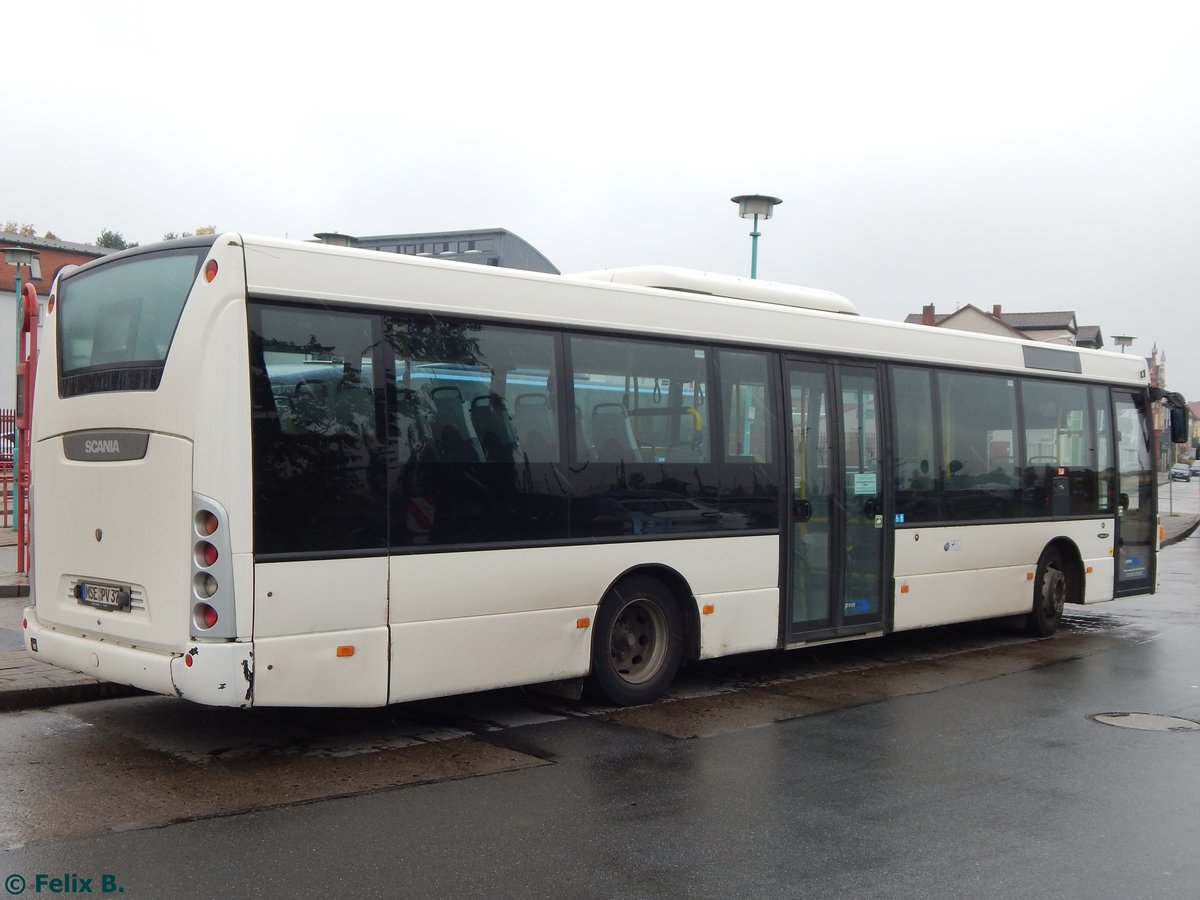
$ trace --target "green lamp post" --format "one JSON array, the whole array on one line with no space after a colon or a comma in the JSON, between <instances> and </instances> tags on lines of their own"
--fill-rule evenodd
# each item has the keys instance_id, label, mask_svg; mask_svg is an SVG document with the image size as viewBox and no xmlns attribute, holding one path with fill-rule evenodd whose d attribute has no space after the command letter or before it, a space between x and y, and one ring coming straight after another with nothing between
<instances>
[{"instance_id":1,"label":"green lamp post","mask_svg":"<svg viewBox=\"0 0 1200 900\"><path fill-rule=\"evenodd\" d=\"M737 203L739 207L739 216L744 219L753 218L753 229L750 235L752 239L751 278L757 278L757 244L759 236L758 225L760 217L765 220L771 218L773 208L783 202L780 198L757 194L753 195L739 195L731 198L732 202Z\"/></svg>"}]
</instances>

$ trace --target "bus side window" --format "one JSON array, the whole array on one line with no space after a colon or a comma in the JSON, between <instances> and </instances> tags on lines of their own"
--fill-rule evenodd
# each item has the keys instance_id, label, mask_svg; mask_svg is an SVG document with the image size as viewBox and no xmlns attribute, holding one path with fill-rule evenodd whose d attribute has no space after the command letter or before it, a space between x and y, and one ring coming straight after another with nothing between
<instances>
[{"instance_id":1,"label":"bus side window","mask_svg":"<svg viewBox=\"0 0 1200 900\"><path fill-rule=\"evenodd\" d=\"M534 393L524 393L516 396L513 421L525 457L531 462L554 462L558 460L558 434L548 394Z\"/></svg>"}]
</instances>

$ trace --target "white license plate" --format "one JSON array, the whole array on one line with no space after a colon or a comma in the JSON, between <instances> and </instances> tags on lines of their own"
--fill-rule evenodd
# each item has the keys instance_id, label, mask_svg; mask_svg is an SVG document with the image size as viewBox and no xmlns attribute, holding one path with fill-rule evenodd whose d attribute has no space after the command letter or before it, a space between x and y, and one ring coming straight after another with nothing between
<instances>
[{"instance_id":1,"label":"white license plate","mask_svg":"<svg viewBox=\"0 0 1200 900\"><path fill-rule=\"evenodd\" d=\"M130 606L130 589L124 586L87 582L80 582L76 588L76 597L80 603L101 609L112 610L128 610Z\"/></svg>"}]
</instances>

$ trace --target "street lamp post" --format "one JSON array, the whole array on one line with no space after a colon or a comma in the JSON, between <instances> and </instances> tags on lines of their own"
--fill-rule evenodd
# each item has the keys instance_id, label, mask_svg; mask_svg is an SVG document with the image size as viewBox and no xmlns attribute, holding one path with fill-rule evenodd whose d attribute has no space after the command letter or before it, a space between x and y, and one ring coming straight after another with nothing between
<instances>
[{"instance_id":1,"label":"street lamp post","mask_svg":"<svg viewBox=\"0 0 1200 900\"><path fill-rule=\"evenodd\" d=\"M773 207L784 202L779 198L762 195L739 195L731 198L731 201L739 204L739 217L753 219L753 229L750 234L752 241L751 278L756 278L757 270L757 244L759 236L758 225L760 217L765 220L771 218Z\"/></svg>"},{"instance_id":2,"label":"street lamp post","mask_svg":"<svg viewBox=\"0 0 1200 900\"><path fill-rule=\"evenodd\" d=\"M1132 346L1135 339L1135 336L1123 335L1113 335L1113 340L1116 345L1120 347L1123 355L1127 347Z\"/></svg>"}]
</instances>

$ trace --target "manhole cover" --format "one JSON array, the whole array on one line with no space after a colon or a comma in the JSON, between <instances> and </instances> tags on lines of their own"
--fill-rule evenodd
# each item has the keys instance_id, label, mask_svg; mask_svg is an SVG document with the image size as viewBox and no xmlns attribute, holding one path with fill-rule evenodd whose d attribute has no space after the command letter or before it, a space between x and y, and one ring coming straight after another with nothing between
<instances>
[{"instance_id":1,"label":"manhole cover","mask_svg":"<svg viewBox=\"0 0 1200 900\"><path fill-rule=\"evenodd\" d=\"M1091 715L1089 719L1097 723L1136 730L1167 732L1200 732L1200 722L1184 718L1159 714L1124 712L1111 712Z\"/></svg>"}]
</instances>

